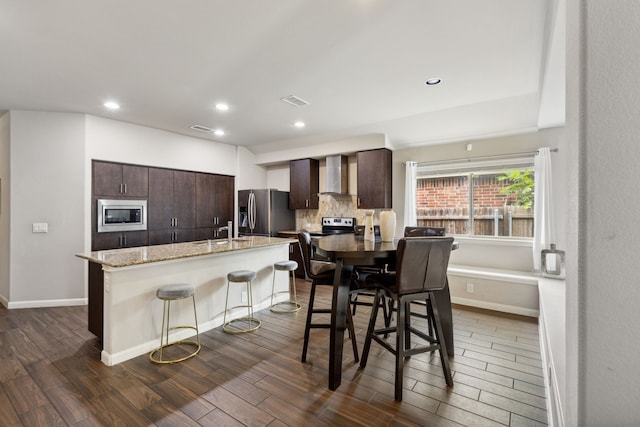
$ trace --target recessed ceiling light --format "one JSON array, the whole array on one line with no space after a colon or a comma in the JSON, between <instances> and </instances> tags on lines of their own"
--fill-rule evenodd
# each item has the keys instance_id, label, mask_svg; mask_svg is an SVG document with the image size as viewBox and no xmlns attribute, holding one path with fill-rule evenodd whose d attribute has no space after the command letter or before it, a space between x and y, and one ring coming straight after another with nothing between
<instances>
[{"instance_id":1,"label":"recessed ceiling light","mask_svg":"<svg viewBox=\"0 0 640 427\"><path fill-rule=\"evenodd\" d=\"M295 127L298 128L303 128L305 127L305 123L301 121L296 121L294 124Z\"/></svg>"},{"instance_id":2,"label":"recessed ceiling light","mask_svg":"<svg viewBox=\"0 0 640 427\"><path fill-rule=\"evenodd\" d=\"M216 109L220 111L225 111L229 110L229 108L228 104L224 103L217 103L215 106Z\"/></svg>"},{"instance_id":3,"label":"recessed ceiling light","mask_svg":"<svg viewBox=\"0 0 640 427\"><path fill-rule=\"evenodd\" d=\"M424 82L428 85L436 85L442 82L440 78L431 78L425 81L427 82Z\"/></svg>"},{"instance_id":4,"label":"recessed ceiling light","mask_svg":"<svg viewBox=\"0 0 640 427\"><path fill-rule=\"evenodd\" d=\"M116 110L120 108L120 105L117 103L113 101L108 101L103 104L104 106L105 107L111 110Z\"/></svg>"},{"instance_id":5,"label":"recessed ceiling light","mask_svg":"<svg viewBox=\"0 0 640 427\"><path fill-rule=\"evenodd\" d=\"M215 135L218 136L223 136L225 134L224 130L220 129L216 129L214 132Z\"/></svg>"}]
</instances>

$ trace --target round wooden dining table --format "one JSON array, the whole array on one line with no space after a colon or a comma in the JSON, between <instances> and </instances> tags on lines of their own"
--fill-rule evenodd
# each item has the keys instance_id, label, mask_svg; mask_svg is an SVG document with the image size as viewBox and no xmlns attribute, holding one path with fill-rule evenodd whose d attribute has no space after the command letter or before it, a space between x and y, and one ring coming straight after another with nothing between
<instances>
[{"instance_id":1,"label":"round wooden dining table","mask_svg":"<svg viewBox=\"0 0 640 427\"><path fill-rule=\"evenodd\" d=\"M349 295L353 266L365 266L391 264L395 261L397 246L397 240L391 242L371 241L356 237L353 233L321 237L312 241L317 254L330 258L336 264L332 299L330 337L328 385L330 390L336 390L341 382L343 346L347 312L349 308ZM444 339L449 357L454 353L452 312L448 281L443 290L434 292L432 304L437 304L443 331ZM453 248L457 248L456 242Z\"/></svg>"}]
</instances>

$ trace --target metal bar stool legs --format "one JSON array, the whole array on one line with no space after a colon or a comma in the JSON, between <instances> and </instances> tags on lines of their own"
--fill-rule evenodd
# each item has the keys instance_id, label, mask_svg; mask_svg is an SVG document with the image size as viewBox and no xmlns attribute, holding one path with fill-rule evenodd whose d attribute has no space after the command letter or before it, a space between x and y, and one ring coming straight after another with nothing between
<instances>
[{"instance_id":1,"label":"metal bar stool legs","mask_svg":"<svg viewBox=\"0 0 640 427\"><path fill-rule=\"evenodd\" d=\"M271 298L271 305L270 310L279 313L287 313L296 312L300 310L302 306L297 301L295 275L295 271L298 267L298 262L291 260L281 261L274 264L273 280ZM289 290L275 292L275 279L277 271L283 271L290 272L291 276L293 291L293 298L291 298L291 294ZM282 293L286 293L290 296L288 301L282 301L274 303L274 296Z\"/></svg>"},{"instance_id":2,"label":"metal bar stool legs","mask_svg":"<svg viewBox=\"0 0 640 427\"><path fill-rule=\"evenodd\" d=\"M223 324L223 332L235 334L249 332L256 330L261 327L261 321L253 316L252 282L256 275L255 271L247 270L241 270L228 273L227 278L228 282L227 287L227 293ZM246 282L247 304L236 306L229 308L229 289L232 282ZM247 308L247 316L234 319L227 321L228 312L237 308Z\"/></svg>"},{"instance_id":3,"label":"metal bar stool legs","mask_svg":"<svg viewBox=\"0 0 640 427\"><path fill-rule=\"evenodd\" d=\"M197 319L195 299L195 289L191 286L183 284L169 285L159 288L156 292L156 296L163 301L163 317L161 335L160 346L151 352L149 355L150 360L155 363L164 364L176 363L190 358L198 354L201 348ZM170 326L170 312L171 302L192 297L194 320L194 326ZM169 343L169 332L178 329L193 329L196 333L196 340L185 339ZM195 347L192 351L188 353L166 358L164 353L167 348L171 346L178 346L184 344Z\"/></svg>"}]
</instances>

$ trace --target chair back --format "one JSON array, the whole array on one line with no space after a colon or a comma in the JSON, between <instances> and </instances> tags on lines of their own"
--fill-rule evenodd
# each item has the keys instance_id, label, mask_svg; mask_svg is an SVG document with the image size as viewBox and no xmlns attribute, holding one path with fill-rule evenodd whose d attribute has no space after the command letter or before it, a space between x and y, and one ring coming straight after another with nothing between
<instances>
[{"instance_id":1,"label":"chair back","mask_svg":"<svg viewBox=\"0 0 640 427\"><path fill-rule=\"evenodd\" d=\"M440 236L445 236L446 232L446 227L430 227L432 226L419 227L407 226L404 230L404 237L417 237Z\"/></svg>"},{"instance_id":2,"label":"chair back","mask_svg":"<svg viewBox=\"0 0 640 427\"><path fill-rule=\"evenodd\" d=\"M311 241L311 235L306 231L300 231L298 234L298 240L303 260L303 264L306 276L307 277L315 281L329 279L331 284L332 282L335 271L335 263L327 261L315 259L315 256Z\"/></svg>"},{"instance_id":3,"label":"chair back","mask_svg":"<svg viewBox=\"0 0 640 427\"><path fill-rule=\"evenodd\" d=\"M306 231L300 231L297 236L302 256L304 270L307 277L310 277L311 269L310 262L312 255L311 238L310 234Z\"/></svg>"},{"instance_id":4,"label":"chair back","mask_svg":"<svg viewBox=\"0 0 640 427\"><path fill-rule=\"evenodd\" d=\"M454 239L450 237L410 237L399 240L397 248L397 266L396 281L397 291L399 295L443 289L446 283L446 275L451 251Z\"/></svg>"}]
</instances>

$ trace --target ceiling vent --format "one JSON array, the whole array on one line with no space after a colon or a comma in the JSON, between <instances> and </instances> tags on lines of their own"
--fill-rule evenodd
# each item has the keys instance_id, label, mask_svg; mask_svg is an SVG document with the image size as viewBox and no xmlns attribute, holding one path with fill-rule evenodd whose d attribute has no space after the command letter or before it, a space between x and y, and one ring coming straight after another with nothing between
<instances>
[{"instance_id":1,"label":"ceiling vent","mask_svg":"<svg viewBox=\"0 0 640 427\"><path fill-rule=\"evenodd\" d=\"M209 133L213 132L213 129L200 125L193 125L189 128L196 130Z\"/></svg>"},{"instance_id":2,"label":"ceiling vent","mask_svg":"<svg viewBox=\"0 0 640 427\"><path fill-rule=\"evenodd\" d=\"M310 103L296 96L292 95L286 97L280 98L281 100L282 101L291 105L298 107L299 107L311 104Z\"/></svg>"}]
</instances>

